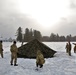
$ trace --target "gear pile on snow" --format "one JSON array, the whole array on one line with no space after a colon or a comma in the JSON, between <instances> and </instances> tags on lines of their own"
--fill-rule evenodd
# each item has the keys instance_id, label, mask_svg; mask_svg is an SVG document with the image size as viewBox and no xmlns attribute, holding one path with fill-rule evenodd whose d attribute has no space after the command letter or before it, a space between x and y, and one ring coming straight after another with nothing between
<instances>
[{"instance_id":1,"label":"gear pile on snow","mask_svg":"<svg viewBox=\"0 0 76 75\"><path fill-rule=\"evenodd\" d=\"M43 54L45 58L48 58L53 57L56 52L56 51L53 50L47 46L36 39L33 40L25 44L18 48L18 57L23 58L36 58L37 50L40 50Z\"/></svg>"}]
</instances>

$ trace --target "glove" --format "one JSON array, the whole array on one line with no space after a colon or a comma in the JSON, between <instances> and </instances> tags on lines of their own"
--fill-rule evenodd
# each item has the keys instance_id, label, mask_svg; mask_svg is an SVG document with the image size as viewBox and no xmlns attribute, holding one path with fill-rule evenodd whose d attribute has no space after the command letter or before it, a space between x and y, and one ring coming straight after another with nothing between
<instances>
[{"instance_id":1,"label":"glove","mask_svg":"<svg viewBox=\"0 0 76 75\"><path fill-rule=\"evenodd\" d=\"M3 49L2 50L3 52Z\"/></svg>"}]
</instances>

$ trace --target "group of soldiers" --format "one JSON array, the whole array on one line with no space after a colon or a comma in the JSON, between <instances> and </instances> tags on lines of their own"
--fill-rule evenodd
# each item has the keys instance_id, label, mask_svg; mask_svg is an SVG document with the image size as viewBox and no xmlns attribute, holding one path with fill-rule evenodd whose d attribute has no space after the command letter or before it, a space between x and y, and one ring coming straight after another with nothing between
<instances>
[{"instance_id":1,"label":"group of soldiers","mask_svg":"<svg viewBox=\"0 0 76 75\"><path fill-rule=\"evenodd\" d=\"M13 65L14 62L14 66L18 66L17 61L17 57L18 49L16 45L16 41L13 41L13 44L10 46L11 58L10 64ZM45 63L45 60L43 55L41 51L39 50L37 50L36 63L37 68L39 66L41 68L42 68L44 63ZM71 56L71 47L72 49L71 44L69 40L67 44L66 42L66 53L70 54L68 55ZM3 57L3 50L2 39L0 42L0 52L2 59ZM74 42L73 44L75 45L74 48L74 53L76 53L76 45Z\"/></svg>"},{"instance_id":2,"label":"group of soldiers","mask_svg":"<svg viewBox=\"0 0 76 75\"><path fill-rule=\"evenodd\" d=\"M16 41L13 41L13 44L10 46L11 58L10 64L13 65L14 62L14 66L18 66L17 61L17 57L18 49L16 45ZM43 55L41 51L39 50L37 50L36 63L37 68L39 66L41 68L42 68L44 63L45 63L45 60ZM68 55L71 56L71 47L72 49L71 44L69 40L67 44L66 42L66 53L70 54ZM0 42L0 52L2 59L3 57L3 50L2 39ZM76 53L76 45L74 42L73 44L75 45L74 48L74 53Z\"/></svg>"},{"instance_id":3,"label":"group of soldiers","mask_svg":"<svg viewBox=\"0 0 76 75\"><path fill-rule=\"evenodd\" d=\"M16 45L16 41L15 40L11 46L10 46L11 58L10 64L13 65L13 60L14 62L14 66L18 66L19 65L15 63L17 63L17 55L18 49ZM2 40L0 40L0 52L2 59L4 57L3 54L3 49Z\"/></svg>"},{"instance_id":4,"label":"group of soldiers","mask_svg":"<svg viewBox=\"0 0 76 75\"><path fill-rule=\"evenodd\" d=\"M68 53L70 57L71 55L71 51L72 47L70 42L69 40L67 44L66 42L66 48L65 46L66 50L66 53ZM76 53L76 44L74 43L73 42L74 46L74 53Z\"/></svg>"},{"instance_id":5,"label":"group of soldiers","mask_svg":"<svg viewBox=\"0 0 76 75\"><path fill-rule=\"evenodd\" d=\"M17 61L17 57L18 49L16 45L16 41L13 41L13 43L10 47L11 57L10 65L13 65L14 62L14 66L18 66ZM45 63L45 60L43 55L40 50L37 50L36 65L38 68L38 65L41 69L42 68L44 63ZM2 39L0 42L0 52L2 59L3 57L3 50Z\"/></svg>"}]
</instances>

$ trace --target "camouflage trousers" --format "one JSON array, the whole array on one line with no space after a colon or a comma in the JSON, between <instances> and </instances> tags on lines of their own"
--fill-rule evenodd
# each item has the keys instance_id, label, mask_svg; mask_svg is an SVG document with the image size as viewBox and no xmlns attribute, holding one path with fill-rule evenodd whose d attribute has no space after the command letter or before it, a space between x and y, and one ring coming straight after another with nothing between
<instances>
[{"instance_id":1,"label":"camouflage trousers","mask_svg":"<svg viewBox=\"0 0 76 75\"><path fill-rule=\"evenodd\" d=\"M3 51L0 52L2 59L3 57Z\"/></svg>"},{"instance_id":2,"label":"camouflage trousers","mask_svg":"<svg viewBox=\"0 0 76 75\"><path fill-rule=\"evenodd\" d=\"M76 50L74 48L74 53L76 53Z\"/></svg>"},{"instance_id":3,"label":"camouflage trousers","mask_svg":"<svg viewBox=\"0 0 76 75\"><path fill-rule=\"evenodd\" d=\"M39 65L40 67L41 68L44 66L41 64L36 63L37 68Z\"/></svg>"},{"instance_id":4,"label":"camouflage trousers","mask_svg":"<svg viewBox=\"0 0 76 75\"><path fill-rule=\"evenodd\" d=\"M13 64L13 61L15 65L17 62L17 54L11 54L11 59L10 63Z\"/></svg>"},{"instance_id":5,"label":"camouflage trousers","mask_svg":"<svg viewBox=\"0 0 76 75\"><path fill-rule=\"evenodd\" d=\"M71 56L71 51L68 51L69 56Z\"/></svg>"},{"instance_id":6,"label":"camouflage trousers","mask_svg":"<svg viewBox=\"0 0 76 75\"><path fill-rule=\"evenodd\" d=\"M68 53L68 49L66 49L66 53Z\"/></svg>"}]
</instances>

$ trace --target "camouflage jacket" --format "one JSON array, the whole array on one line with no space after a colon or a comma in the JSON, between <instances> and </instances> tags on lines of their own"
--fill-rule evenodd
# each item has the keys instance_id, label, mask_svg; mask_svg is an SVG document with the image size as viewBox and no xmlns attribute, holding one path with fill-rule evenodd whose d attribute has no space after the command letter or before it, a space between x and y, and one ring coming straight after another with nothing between
<instances>
[{"instance_id":1,"label":"camouflage jacket","mask_svg":"<svg viewBox=\"0 0 76 75\"><path fill-rule=\"evenodd\" d=\"M3 47L1 42L0 45L0 52L3 51Z\"/></svg>"},{"instance_id":2,"label":"camouflage jacket","mask_svg":"<svg viewBox=\"0 0 76 75\"><path fill-rule=\"evenodd\" d=\"M36 61L36 63L40 64L44 64L45 62L44 57L42 53L38 53L40 54L37 54Z\"/></svg>"},{"instance_id":3,"label":"camouflage jacket","mask_svg":"<svg viewBox=\"0 0 76 75\"><path fill-rule=\"evenodd\" d=\"M14 44L12 45L11 45L10 49L11 53L18 53L18 49L16 45Z\"/></svg>"}]
</instances>

